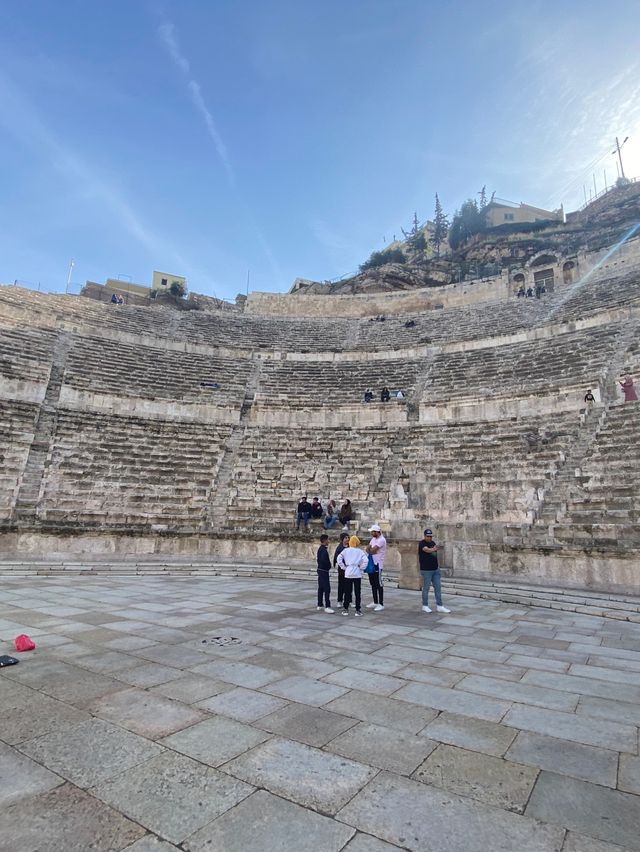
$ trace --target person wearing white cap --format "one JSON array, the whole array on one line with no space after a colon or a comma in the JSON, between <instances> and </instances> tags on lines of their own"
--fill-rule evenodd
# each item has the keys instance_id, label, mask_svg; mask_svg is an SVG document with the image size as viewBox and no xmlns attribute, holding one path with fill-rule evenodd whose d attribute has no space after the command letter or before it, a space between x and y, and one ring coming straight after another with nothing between
<instances>
[{"instance_id":1,"label":"person wearing white cap","mask_svg":"<svg viewBox=\"0 0 640 852\"><path fill-rule=\"evenodd\" d=\"M384 611L383 581L383 569L387 546L386 540L378 524L373 524L368 531L373 535L366 550L371 556L375 567L375 571L368 574L373 596L373 603L367 604L367 608L373 608L374 612Z\"/></svg>"},{"instance_id":2,"label":"person wearing white cap","mask_svg":"<svg viewBox=\"0 0 640 852\"><path fill-rule=\"evenodd\" d=\"M439 567L437 554L438 546L433 538L432 530L427 528L424 532L424 537L418 544L418 552L420 572L423 580L422 595L422 610L428 613L432 612L428 602L429 588L433 585L436 601L437 612L446 613L451 611L443 605L441 590L441 575Z\"/></svg>"}]
</instances>

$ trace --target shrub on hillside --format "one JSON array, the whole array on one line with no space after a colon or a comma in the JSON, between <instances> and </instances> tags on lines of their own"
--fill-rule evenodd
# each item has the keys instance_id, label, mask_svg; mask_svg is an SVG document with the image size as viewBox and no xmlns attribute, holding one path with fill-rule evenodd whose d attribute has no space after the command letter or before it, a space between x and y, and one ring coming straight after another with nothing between
<instances>
[{"instance_id":1,"label":"shrub on hillside","mask_svg":"<svg viewBox=\"0 0 640 852\"><path fill-rule=\"evenodd\" d=\"M406 258L401 249L396 248L382 251L374 251L366 261L360 265L360 271L365 271L369 269L376 268L392 263L402 264L406 263Z\"/></svg>"}]
</instances>

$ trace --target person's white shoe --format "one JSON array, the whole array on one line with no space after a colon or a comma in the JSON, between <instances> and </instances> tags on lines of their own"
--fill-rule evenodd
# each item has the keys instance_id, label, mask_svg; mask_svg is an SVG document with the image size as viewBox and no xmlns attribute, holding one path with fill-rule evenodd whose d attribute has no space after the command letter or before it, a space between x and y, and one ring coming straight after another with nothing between
<instances>
[{"instance_id":1,"label":"person's white shoe","mask_svg":"<svg viewBox=\"0 0 640 852\"><path fill-rule=\"evenodd\" d=\"M363 614L359 611L356 611L355 614L356 617L361 617L362 615Z\"/></svg>"},{"instance_id":2,"label":"person's white shoe","mask_svg":"<svg viewBox=\"0 0 640 852\"><path fill-rule=\"evenodd\" d=\"M317 606L317 610L320 611L324 608L321 606Z\"/></svg>"},{"instance_id":3,"label":"person's white shoe","mask_svg":"<svg viewBox=\"0 0 640 852\"><path fill-rule=\"evenodd\" d=\"M367 603L366 608L373 608L377 606L378 605L374 602L372 602L368 604Z\"/></svg>"},{"instance_id":4,"label":"person's white shoe","mask_svg":"<svg viewBox=\"0 0 640 852\"><path fill-rule=\"evenodd\" d=\"M379 604L376 604L374 608L374 612L384 611L384 606Z\"/></svg>"},{"instance_id":5,"label":"person's white shoe","mask_svg":"<svg viewBox=\"0 0 640 852\"><path fill-rule=\"evenodd\" d=\"M428 606L422 606L422 611L423 611L427 613L431 613L432 611L430 607Z\"/></svg>"},{"instance_id":6,"label":"person's white shoe","mask_svg":"<svg viewBox=\"0 0 640 852\"><path fill-rule=\"evenodd\" d=\"M348 526L346 524L342 529L343 532L348 532L349 530Z\"/></svg>"},{"instance_id":7,"label":"person's white shoe","mask_svg":"<svg viewBox=\"0 0 640 852\"><path fill-rule=\"evenodd\" d=\"M334 614L334 609L327 607L324 611L329 614Z\"/></svg>"},{"instance_id":8,"label":"person's white shoe","mask_svg":"<svg viewBox=\"0 0 640 852\"><path fill-rule=\"evenodd\" d=\"M437 612L445 613L449 613L452 611L451 610L441 605L439 606L437 606Z\"/></svg>"},{"instance_id":9,"label":"person's white shoe","mask_svg":"<svg viewBox=\"0 0 640 852\"><path fill-rule=\"evenodd\" d=\"M343 610L342 613L343 616L348 616L349 614L350 613L346 610Z\"/></svg>"}]
</instances>

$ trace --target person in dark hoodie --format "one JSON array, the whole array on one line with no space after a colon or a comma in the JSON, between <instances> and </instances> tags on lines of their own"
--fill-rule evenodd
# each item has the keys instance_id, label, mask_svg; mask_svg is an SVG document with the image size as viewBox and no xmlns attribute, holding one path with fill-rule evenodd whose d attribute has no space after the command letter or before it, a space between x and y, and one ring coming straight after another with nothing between
<instances>
[{"instance_id":1,"label":"person in dark hoodie","mask_svg":"<svg viewBox=\"0 0 640 852\"><path fill-rule=\"evenodd\" d=\"M335 611L331 608L330 597L330 578L331 562L328 551L328 546L329 536L323 533L320 538L320 545L317 552L318 597L317 598L317 610L323 610L332 615ZM323 605L323 597L324 599L324 608Z\"/></svg>"},{"instance_id":2,"label":"person in dark hoodie","mask_svg":"<svg viewBox=\"0 0 640 852\"><path fill-rule=\"evenodd\" d=\"M349 532L342 532L339 543L335 550L333 558L333 566L337 569L338 575L338 586L337 597L339 605L343 603L344 591L344 582L345 578L344 573L344 569L337 565L337 559L341 552L347 547L350 536Z\"/></svg>"}]
</instances>

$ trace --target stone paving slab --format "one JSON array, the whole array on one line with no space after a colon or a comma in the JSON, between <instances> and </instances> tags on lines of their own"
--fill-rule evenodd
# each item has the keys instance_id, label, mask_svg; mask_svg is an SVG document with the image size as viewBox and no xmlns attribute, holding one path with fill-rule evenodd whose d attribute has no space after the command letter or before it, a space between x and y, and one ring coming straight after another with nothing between
<instances>
[{"instance_id":1,"label":"stone paving slab","mask_svg":"<svg viewBox=\"0 0 640 852\"><path fill-rule=\"evenodd\" d=\"M504 717L504 724L536 733L541 733L576 742L626 752L637 753L638 733L636 728L615 722L595 720L585 716L579 717L574 714L564 713L521 705L517 705Z\"/></svg>"},{"instance_id":2,"label":"stone paving slab","mask_svg":"<svg viewBox=\"0 0 640 852\"><path fill-rule=\"evenodd\" d=\"M357 720L323 709L296 703L291 703L280 710L258 719L255 724L262 729L271 733L278 734L314 747L321 747L341 734L358 724Z\"/></svg>"},{"instance_id":3,"label":"stone paving slab","mask_svg":"<svg viewBox=\"0 0 640 852\"><path fill-rule=\"evenodd\" d=\"M254 788L180 754L168 752L93 788L92 792L100 799L147 828L174 843L179 843L252 793Z\"/></svg>"},{"instance_id":4,"label":"stone paving slab","mask_svg":"<svg viewBox=\"0 0 640 852\"><path fill-rule=\"evenodd\" d=\"M3 680L0 684L0 698L2 702L0 709L0 739L7 743L14 745L47 733L53 730L61 730L90 718L89 714L73 706L49 697L32 689L18 687L22 692L10 691L14 686L9 680Z\"/></svg>"},{"instance_id":5,"label":"stone paving slab","mask_svg":"<svg viewBox=\"0 0 640 852\"><path fill-rule=\"evenodd\" d=\"M101 718L115 723L133 732L152 739L158 739L201 720L205 715L196 709L149 692L134 688L127 688L102 698L90 705L90 710Z\"/></svg>"},{"instance_id":6,"label":"stone paving slab","mask_svg":"<svg viewBox=\"0 0 640 852\"><path fill-rule=\"evenodd\" d=\"M619 771L618 788L624 791L640 795L640 757L633 756L624 754L620 756Z\"/></svg>"},{"instance_id":7,"label":"stone paving slab","mask_svg":"<svg viewBox=\"0 0 640 852\"><path fill-rule=\"evenodd\" d=\"M129 768L159 755L163 751L160 747L147 739L104 721L94 718L21 744L20 751L80 787L93 786Z\"/></svg>"},{"instance_id":8,"label":"stone paving slab","mask_svg":"<svg viewBox=\"0 0 640 852\"><path fill-rule=\"evenodd\" d=\"M574 711L578 702L579 695L575 693L563 692L556 690L520 683L513 683L476 675L469 675L457 684L457 688L466 691L529 705L568 712Z\"/></svg>"},{"instance_id":9,"label":"stone paving slab","mask_svg":"<svg viewBox=\"0 0 640 852\"><path fill-rule=\"evenodd\" d=\"M569 831L566 836L563 848L563 852L625 852L625 848L619 846L582 835L573 831Z\"/></svg>"},{"instance_id":10,"label":"stone paving slab","mask_svg":"<svg viewBox=\"0 0 640 852\"><path fill-rule=\"evenodd\" d=\"M202 721L163 739L162 744L210 766L217 767L268 739L270 735L253 727L222 716L219 716Z\"/></svg>"},{"instance_id":11,"label":"stone paving slab","mask_svg":"<svg viewBox=\"0 0 640 852\"><path fill-rule=\"evenodd\" d=\"M560 852L564 836L563 829L478 803L470 799L444 792L435 788L388 773L381 773L357 797L337 814L339 819L381 839L415 852L486 852L491 849L495 852Z\"/></svg>"},{"instance_id":12,"label":"stone paving slab","mask_svg":"<svg viewBox=\"0 0 640 852\"><path fill-rule=\"evenodd\" d=\"M416 769L411 778L416 780L517 813L523 813L538 774L538 769L484 754L442 744Z\"/></svg>"},{"instance_id":13,"label":"stone paving slab","mask_svg":"<svg viewBox=\"0 0 640 852\"><path fill-rule=\"evenodd\" d=\"M195 703L233 689L232 685L203 676L180 672L179 678L152 687L151 692L189 704Z\"/></svg>"},{"instance_id":14,"label":"stone paving slab","mask_svg":"<svg viewBox=\"0 0 640 852\"><path fill-rule=\"evenodd\" d=\"M354 829L288 801L278 798L267 791L257 791L221 817L203 828L185 841L182 847L188 852L210 852L215 849L224 852L246 852L251 849L258 849L262 852L287 852L291 850L303 850L307 852L339 852L354 833Z\"/></svg>"},{"instance_id":15,"label":"stone paving slab","mask_svg":"<svg viewBox=\"0 0 640 852\"><path fill-rule=\"evenodd\" d=\"M414 703L440 710L444 710L490 721L500 721L510 708L512 703L472 694L456 689L449 689L421 683L412 682L403 687L393 694L393 699Z\"/></svg>"},{"instance_id":16,"label":"stone paving slab","mask_svg":"<svg viewBox=\"0 0 640 852\"><path fill-rule=\"evenodd\" d=\"M179 852L178 848L172 844L161 840L153 835L147 835L128 847L121 852Z\"/></svg>"},{"instance_id":17,"label":"stone paving slab","mask_svg":"<svg viewBox=\"0 0 640 852\"><path fill-rule=\"evenodd\" d=\"M505 755L507 759L605 786L615 788L618 764L618 753L610 750L582 744L539 734L521 731Z\"/></svg>"},{"instance_id":18,"label":"stone paving slab","mask_svg":"<svg viewBox=\"0 0 640 852\"><path fill-rule=\"evenodd\" d=\"M144 835L144 829L107 805L71 784L67 783L51 791L17 801L5 808L0 809L0 852L41 852L45 850L71 852L111 852L122 849Z\"/></svg>"},{"instance_id":19,"label":"stone paving slab","mask_svg":"<svg viewBox=\"0 0 640 852\"><path fill-rule=\"evenodd\" d=\"M436 717L437 711L432 709L393 700L393 699L353 690L325 705L324 709L375 724L410 733L417 733Z\"/></svg>"},{"instance_id":20,"label":"stone paving slab","mask_svg":"<svg viewBox=\"0 0 640 852\"><path fill-rule=\"evenodd\" d=\"M395 772L402 775L408 775L436 748L437 743L423 736L419 736L374 725L362 723L331 741L326 748L332 752L375 767Z\"/></svg>"},{"instance_id":21,"label":"stone paving slab","mask_svg":"<svg viewBox=\"0 0 640 852\"><path fill-rule=\"evenodd\" d=\"M352 840L344 848L344 852L397 852L398 847L387 843L364 833L358 832Z\"/></svg>"},{"instance_id":22,"label":"stone paving slab","mask_svg":"<svg viewBox=\"0 0 640 852\"><path fill-rule=\"evenodd\" d=\"M347 688L301 676L293 676L270 684L262 689L263 691L281 698L315 706L321 706L348 692Z\"/></svg>"},{"instance_id":23,"label":"stone paving slab","mask_svg":"<svg viewBox=\"0 0 640 852\"><path fill-rule=\"evenodd\" d=\"M52 789L62 784L63 780L59 775L55 774L9 746L0 742L0 809L4 809L12 803Z\"/></svg>"},{"instance_id":24,"label":"stone paving slab","mask_svg":"<svg viewBox=\"0 0 640 852\"><path fill-rule=\"evenodd\" d=\"M225 715L240 721L252 722L285 706L288 702L282 699L253 690L241 688L236 688L211 698L198 702L197 706L214 713Z\"/></svg>"},{"instance_id":25,"label":"stone paving slab","mask_svg":"<svg viewBox=\"0 0 640 852\"><path fill-rule=\"evenodd\" d=\"M333 814L362 789L376 774L377 770L357 762L319 751L302 744L281 738L275 738L269 741L225 765L223 769L234 776L254 785L263 787L278 795L326 814Z\"/></svg>"},{"instance_id":26,"label":"stone paving slab","mask_svg":"<svg viewBox=\"0 0 640 852\"><path fill-rule=\"evenodd\" d=\"M516 736L516 731L502 725L484 720L476 719L457 714L443 712L425 727L423 733L434 740L495 756L503 756Z\"/></svg>"},{"instance_id":27,"label":"stone paving slab","mask_svg":"<svg viewBox=\"0 0 640 852\"><path fill-rule=\"evenodd\" d=\"M633 795L586 782L542 771L526 810L526 815L570 829L598 839L635 849L640 847L638 828L640 824L640 799Z\"/></svg>"}]
</instances>

